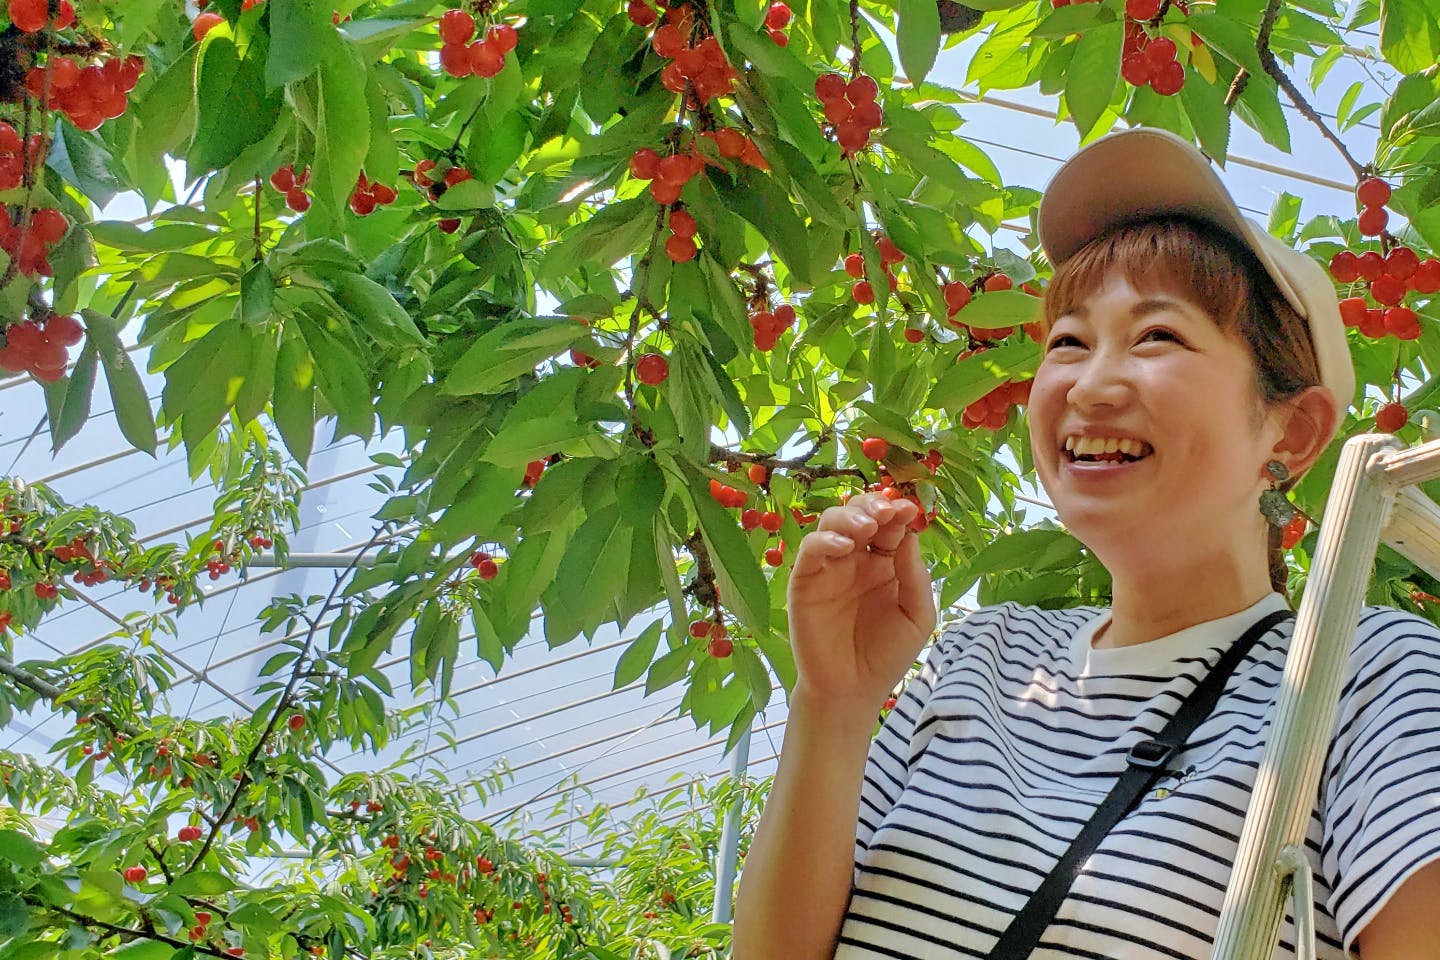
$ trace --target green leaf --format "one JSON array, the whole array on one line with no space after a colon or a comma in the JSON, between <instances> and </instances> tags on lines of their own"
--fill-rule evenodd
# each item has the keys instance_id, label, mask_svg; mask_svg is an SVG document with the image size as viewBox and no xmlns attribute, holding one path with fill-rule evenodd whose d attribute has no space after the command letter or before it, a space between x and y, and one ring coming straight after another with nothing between
<instances>
[{"instance_id":1,"label":"green leaf","mask_svg":"<svg viewBox=\"0 0 1440 960\"><path fill-rule=\"evenodd\" d=\"M1113 15L1099 4L1085 3L1066 6L1055 9L1046 14L1032 32L1032 36L1043 39L1059 39L1088 30L1103 19L1113 19Z\"/></svg>"},{"instance_id":2,"label":"green leaf","mask_svg":"<svg viewBox=\"0 0 1440 960\"><path fill-rule=\"evenodd\" d=\"M983 292L972 300L954 316L953 320L981 329L995 329L1003 327L1018 326L1039 320L1042 302L1036 297L1014 290Z\"/></svg>"},{"instance_id":3,"label":"green leaf","mask_svg":"<svg viewBox=\"0 0 1440 960\"><path fill-rule=\"evenodd\" d=\"M363 94L367 79L365 67L352 47L341 45L335 54L321 61L319 71L314 180L312 186L317 200L323 204L337 217L341 215L356 184L368 151L370 127L367 102Z\"/></svg>"},{"instance_id":4,"label":"green leaf","mask_svg":"<svg viewBox=\"0 0 1440 960\"><path fill-rule=\"evenodd\" d=\"M441 393L449 395L467 395L490 392L533 370L536 365L587 335L588 329L575 321L561 318L518 320L498 325L481 336L456 362L441 387Z\"/></svg>"},{"instance_id":5,"label":"green leaf","mask_svg":"<svg viewBox=\"0 0 1440 960\"><path fill-rule=\"evenodd\" d=\"M631 539L635 528L623 520L617 505L612 504L590 515L572 537L556 573L555 581L543 595L547 644L553 649L573 638L592 616L610 608L612 601L624 590Z\"/></svg>"},{"instance_id":6,"label":"green leaf","mask_svg":"<svg viewBox=\"0 0 1440 960\"><path fill-rule=\"evenodd\" d=\"M1385 59L1402 73L1410 74L1418 73L1440 62L1440 23L1433 0L1381 0L1380 47Z\"/></svg>"},{"instance_id":7,"label":"green leaf","mask_svg":"<svg viewBox=\"0 0 1440 960\"><path fill-rule=\"evenodd\" d=\"M302 467L307 463L313 444L315 417L316 374L314 361L303 339L296 333L287 331L277 354L272 408L275 421L288 450Z\"/></svg>"},{"instance_id":8,"label":"green leaf","mask_svg":"<svg viewBox=\"0 0 1440 960\"><path fill-rule=\"evenodd\" d=\"M566 452L578 441L582 441L593 433L591 425L579 422L573 415L538 419L508 418L494 439L483 451L480 459L499 466L523 468L528 462L546 457L558 451Z\"/></svg>"},{"instance_id":9,"label":"green leaf","mask_svg":"<svg viewBox=\"0 0 1440 960\"><path fill-rule=\"evenodd\" d=\"M1180 99L1201 146L1209 156L1223 167L1227 156L1230 131L1230 114L1224 103L1224 94L1220 88L1205 81L1192 67L1187 68L1186 81L1180 92Z\"/></svg>"},{"instance_id":10,"label":"green leaf","mask_svg":"<svg viewBox=\"0 0 1440 960\"><path fill-rule=\"evenodd\" d=\"M1089 28L1077 43L1077 47L1067 79L1065 97L1076 127L1082 137L1090 133L1108 107L1119 75L1123 38L1123 25L1117 20Z\"/></svg>"},{"instance_id":11,"label":"green leaf","mask_svg":"<svg viewBox=\"0 0 1440 960\"><path fill-rule=\"evenodd\" d=\"M646 680L645 693L647 697L685 678L689 665L694 660L694 651L689 645L683 645L670 651L651 664Z\"/></svg>"},{"instance_id":12,"label":"green leaf","mask_svg":"<svg viewBox=\"0 0 1440 960\"><path fill-rule=\"evenodd\" d=\"M268 40L263 32L233 38L223 25L211 30L202 46L196 76L197 127L188 158L192 176L228 165L248 146L262 140L276 124L284 103L281 91L267 91L264 74ZM237 44L237 38L245 44L243 56Z\"/></svg>"},{"instance_id":13,"label":"green leaf","mask_svg":"<svg viewBox=\"0 0 1440 960\"><path fill-rule=\"evenodd\" d=\"M33 840L24 834L14 830L0 830L0 862L7 862L22 868L34 868L44 859L44 850Z\"/></svg>"},{"instance_id":14,"label":"green leaf","mask_svg":"<svg viewBox=\"0 0 1440 960\"><path fill-rule=\"evenodd\" d=\"M118 327L112 316L85 308L81 313L85 320L89 342L94 344L106 373L108 387L118 424L125 439L135 447L153 455L158 444L153 410L145 385L120 339Z\"/></svg>"},{"instance_id":15,"label":"green leaf","mask_svg":"<svg viewBox=\"0 0 1440 960\"><path fill-rule=\"evenodd\" d=\"M373 434L375 417L370 383L358 359L349 350L344 342L306 311L301 311L294 319L306 342L314 359L320 391L337 413L336 437L351 435L367 439Z\"/></svg>"},{"instance_id":16,"label":"green leaf","mask_svg":"<svg viewBox=\"0 0 1440 960\"><path fill-rule=\"evenodd\" d=\"M647 194L624 201L611 203L577 225L570 228L549 249L536 269L536 277L541 283L551 281L570 274L583 263L587 269L606 269L621 258L638 250L653 233L657 219L656 204Z\"/></svg>"},{"instance_id":17,"label":"green leaf","mask_svg":"<svg viewBox=\"0 0 1440 960\"><path fill-rule=\"evenodd\" d=\"M737 643L732 650L732 661L737 672L744 680L749 690L751 699L757 712L765 710L768 706L773 693L770 673L756 651L743 643Z\"/></svg>"},{"instance_id":18,"label":"green leaf","mask_svg":"<svg viewBox=\"0 0 1440 960\"><path fill-rule=\"evenodd\" d=\"M419 346L425 343L424 337L408 313L396 300L389 290L363 274L347 272L338 272L328 277L337 300L356 320L358 329L373 336L377 341L396 346Z\"/></svg>"},{"instance_id":19,"label":"green leaf","mask_svg":"<svg viewBox=\"0 0 1440 960\"><path fill-rule=\"evenodd\" d=\"M1209 45L1238 65L1244 67L1252 76L1252 84L1255 77L1266 75L1256 48L1256 37L1246 25L1216 13L1196 12L1186 19L1187 25Z\"/></svg>"},{"instance_id":20,"label":"green leaf","mask_svg":"<svg viewBox=\"0 0 1440 960\"><path fill-rule=\"evenodd\" d=\"M236 882L221 873L201 871L178 875L168 888L170 893L179 896L192 896L213 897L239 888Z\"/></svg>"},{"instance_id":21,"label":"green leaf","mask_svg":"<svg viewBox=\"0 0 1440 960\"><path fill-rule=\"evenodd\" d=\"M93 342L87 342L82 349L68 378L64 381L65 395L59 418L51 421L52 451L58 451L64 443L76 435L88 419L97 366L98 352Z\"/></svg>"},{"instance_id":22,"label":"green leaf","mask_svg":"<svg viewBox=\"0 0 1440 960\"><path fill-rule=\"evenodd\" d=\"M640 635L633 640L618 660L613 679L612 690L617 690L635 681L644 674L654 657L662 631L663 621L657 619L644 629Z\"/></svg>"},{"instance_id":23,"label":"green leaf","mask_svg":"<svg viewBox=\"0 0 1440 960\"><path fill-rule=\"evenodd\" d=\"M0 941L23 934L29 926L29 911L24 901L18 896L12 893L2 893L0 897Z\"/></svg>"},{"instance_id":24,"label":"green leaf","mask_svg":"<svg viewBox=\"0 0 1440 960\"><path fill-rule=\"evenodd\" d=\"M58 125L59 132L46 159L46 164L86 195L95 204L104 207L125 187L112 170L118 165L101 140L93 134L86 134L67 124Z\"/></svg>"},{"instance_id":25,"label":"green leaf","mask_svg":"<svg viewBox=\"0 0 1440 960\"><path fill-rule=\"evenodd\" d=\"M337 45L335 28L331 21L332 10L329 0L287 0L269 7L269 25L272 42L266 69L266 84L272 89L303 79L315 71L322 57L330 56Z\"/></svg>"},{"instance_id":26,"label":"green leaf","mask_svg":"<svg viewBox=\"0 0 1440 960\"><path fill-rule=\"evenodd\" d=\"M917 86L924 81L936 61L940 42L940 18L937 4L932 0L899 0L898 9L899 20L897 39L900 61L907 78L913 86Z\"/></svg>"},{"instance_id":27,"label":"green leaf","mask_svg":"<svg viewBox=\"0 0 1440 960\"><path fill-rule=\"evenodd\" d=\"M812 247L805 225L797 214L786 192L780 190L770 177L745 168L734 178L712 170L708 172L711 181L729 209L751 223L775 247L775 252L801 284L812 285L814 269L811 262Z\"/></svg>"},{"instance_id":28,"label":"green leaf","mask_svg":"<svg viewBox=\"0 0 1440 960\"><path fill-rule=\"evenodd\" d=\"M266 264L262 261L253 265L245 274L241 282L240 307L242 321L247 324L258 325L269 320L274 299L275 289L274 278Z\"/></svg>"},{"instance_id":29,"label":"green leaf","mask_svg":"<svg viewBox=\"0 0 1440 960\"><path fill-rule=\"evenodd\" d=\"M262 936L268 936L281 930L279 923L271 911L253 902L243 903L226 917L229 925Z\"/></svg>"}]
</instances>

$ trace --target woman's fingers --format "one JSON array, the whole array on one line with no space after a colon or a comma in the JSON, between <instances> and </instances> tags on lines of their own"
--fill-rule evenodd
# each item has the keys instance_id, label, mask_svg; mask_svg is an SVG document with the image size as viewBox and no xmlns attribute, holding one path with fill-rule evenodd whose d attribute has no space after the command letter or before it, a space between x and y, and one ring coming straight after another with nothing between
<instances>
[{"instance_id":1,"label":"woman's fingers","mask_svg":"<svg viewBox=\"0 0 1440 960\"><path fill-rule=\"evenodd\" d=\"M850 555L856 551L857 546L854 540L834 530L824 530L810 533L803 538L791 571L792 578L802 578L814 575L822 571L827 563Z\"/></svg>"}]
</instances>

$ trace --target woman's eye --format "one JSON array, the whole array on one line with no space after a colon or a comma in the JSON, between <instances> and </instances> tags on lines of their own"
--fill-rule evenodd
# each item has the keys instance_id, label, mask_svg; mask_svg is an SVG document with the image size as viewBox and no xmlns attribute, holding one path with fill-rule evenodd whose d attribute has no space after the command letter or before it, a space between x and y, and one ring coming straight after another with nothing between
<instances>
[{"instance_id":1,"label":"woman's eye","mask_svg":"<svg viewBox=\"0 0 1440 960\"><path fill-rule=\"evenodd\" d=\"M1067 334L1060 335L1051 340L1047 347L1047 352L1055 349L1063 345L1070 344L1079 345L1079 340L1072 335Z\"/></svg>"},{"instance_id":2,"label":"woman's eye","mask_svg":"<svg viewBox=\"0 0 1440 960\"><path fill-rule=\"evenodd\" d=\"M1176 342L1180 342L1180 338L1173 332L1164 328L1154 328L1149 330L1142 336L1142 340L1158 335Z\"/></svg>"}]
</instances>

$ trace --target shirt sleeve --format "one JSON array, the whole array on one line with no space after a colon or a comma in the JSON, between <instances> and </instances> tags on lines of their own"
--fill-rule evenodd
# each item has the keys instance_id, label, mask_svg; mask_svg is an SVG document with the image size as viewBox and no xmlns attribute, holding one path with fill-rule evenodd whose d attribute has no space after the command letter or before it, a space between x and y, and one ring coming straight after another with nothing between
<instances>
[{"instance_id":1,"label":"shirt sleeve","mask_svg":"<svg viewBox=\"0 0 1440 960\"><path fill-rule=\"evenodd\" d=\"M856 832L855 867L852 882L858 882L861 860L874 834L897 801L908 782L911 763L917 754L912 742L930 723L922 718L946 665L962 641L965 627L970 626L977 614L947 626L932 644L920 672L909 681L893 709L888 713L870 746L864 770Z\"/></svg>"},{"instance_id":2,"label":"shirt sleeve","mask_svg":"<svg viewBox=\"0 0 1440 960\"><path fill-rule=\"evenodd\" d=\"M1363 611L1338 706L1336 726L1322 786L1323 830L1321 865L1332 892L1328 904L1341 932L1346 956L1353 956L1355 938L1411 875L1440 856L1440 629L1421 618L1392 609L1370 607Z\"/></svg>"}]
</instances>

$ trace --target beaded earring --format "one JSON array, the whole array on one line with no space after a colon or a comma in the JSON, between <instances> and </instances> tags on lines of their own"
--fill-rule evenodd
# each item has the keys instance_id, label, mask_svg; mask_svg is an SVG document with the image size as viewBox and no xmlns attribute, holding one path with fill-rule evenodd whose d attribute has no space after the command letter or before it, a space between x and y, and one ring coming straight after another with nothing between
<instances>
[{"instance_id":1,"label":"beaded earring","mask_svg":"<svg viewBox=\"0 0 1440 960\"><path fill-rule=\"evenodd\" d=\"M1277 460L1272 460L1267 463L1267 469L1271 476L1269 489L1260 494L1260 511L1272 526L1283 528L1296 516L1296 509L1286 496L1284 492L1278 489L1278 484L1288 480L1290 475L1288 470L1283 463Z\"/></svg>"}]
</instances>

